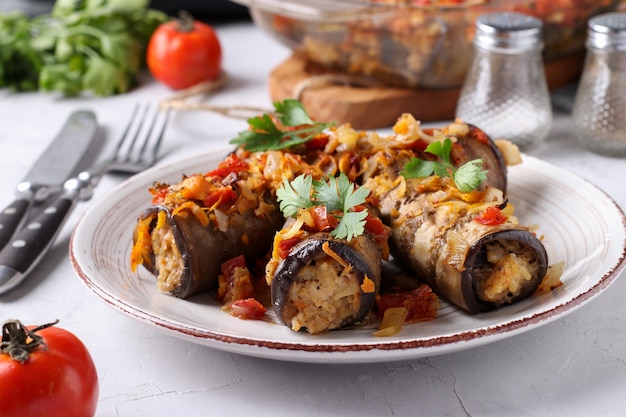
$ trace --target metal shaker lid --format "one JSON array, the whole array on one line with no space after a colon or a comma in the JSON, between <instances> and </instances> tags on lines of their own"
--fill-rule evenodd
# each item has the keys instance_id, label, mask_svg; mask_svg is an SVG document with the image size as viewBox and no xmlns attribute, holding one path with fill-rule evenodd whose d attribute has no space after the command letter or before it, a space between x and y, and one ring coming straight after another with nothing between
<instances>
[{"instance_id":1,"label":"metal shaker lid","mask_svg":"<svg viewBox=\"0 0 626 417\"><path fill-rule=\"evenodd\" d=\"M613 12L596 16L589 20L588 25L587 42L587 46L595 48L604 49L626 50L626 13Z\"/></svg>"},{"instance_id":2,"label":"metal shaker lid","mask_svg":"<svg viewBox=\"0 0 626 417\"><path fill-rule=\"evenodd\" d=\"M543 46L542 35L543 23L541 20L531 16L515 12L499 12L497 13L489 13L479 16L476 21L476 33L474 39L474 44L478 47L493 50L515 52L520 52Z\"/></svg>"}]
</instances>

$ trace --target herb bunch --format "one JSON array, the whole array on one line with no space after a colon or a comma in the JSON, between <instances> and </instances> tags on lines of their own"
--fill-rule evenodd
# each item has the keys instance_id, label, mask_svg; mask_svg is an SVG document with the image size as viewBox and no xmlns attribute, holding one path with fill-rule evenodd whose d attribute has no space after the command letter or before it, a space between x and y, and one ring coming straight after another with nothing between
<instances>
[{"instance_id":1,"label":"herb bunch","mask_svg":"<svg viewBox=\"0 0 626 417\"><path fill-rule=\"evenodd\" d=\"M353 208L364 203L370 191L363 187L356 187L342 172L338 177L330 177L328 182L321 180L315 180L309 175L300 175L290 182L286 178L277 191L277 198L281 210L286 217L297 217L298 212L302 209L307 209L317 206L325 206L328 214L336 217L339 223L330 233L333 237L350 240L363 233L368 212L364 210L360 211L352 211Z\"/></svg>"},{"instance_id":2,"label":"herb bunch","mask_svg":"<svg viewBox=\"0 0 626 417\"><path fill-rule=\"evenodd\" d=\"M426 147L425 151L439 157L437 161L423 160L415 157L405 164L400 174L406 178L424 178L434 174L440 177L451 177L459 190L463 192L470 192L478 188L487 177L487 171L482 169L483 159L476 159L469 161L457 168L452 163L450 159L450 155L452 148L452 141L447 137L443 142L437 141L431 143Z\"/></svg>"},{"instance_id":3,"label":"herb bunch","mask_svg":"<svg viewBox=\"0 0 626 417\"><path fill-rule=\"evenodd\" d=\"M169 19L164 13L148 8L149 0L57 0L50 13L30 18L20 12L0 13L0 88L6 87L18 91L58 91L68 96L76 96L87 90L98 97L127 92L137 83L139 73L145 62L145 49L151 35L158 25Z\"/></svg>"}]
</instances>

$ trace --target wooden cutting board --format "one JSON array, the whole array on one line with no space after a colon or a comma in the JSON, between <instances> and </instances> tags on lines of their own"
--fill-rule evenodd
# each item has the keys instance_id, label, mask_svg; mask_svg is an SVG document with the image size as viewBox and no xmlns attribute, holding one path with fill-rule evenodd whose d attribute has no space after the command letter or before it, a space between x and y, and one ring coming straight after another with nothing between
<instances>
[{"instance_id":1,"label":"wooden cutting board","mask_svg":"<svg viewBox=\"0 0 626 417\"><path fill-rule=\"evenodd\" d=\"M337 75L331 71L308 63L299 53L295 53L269 73L269 92L273 101L289 98L298 98L315 120L325 122L350 123L355 129L367 129L391 127L402 113L411 113L418 120L425 122L447 120L453 119L461 88L445 89L415 89L368 85L354 86L323 83L313 83L299 93L295 90L301 86L303 82L313 81L330 74ZM552 90L577 81L581 73L584 60L584 52L545 64L548 86Z\"/></svg>"}]
</instances>

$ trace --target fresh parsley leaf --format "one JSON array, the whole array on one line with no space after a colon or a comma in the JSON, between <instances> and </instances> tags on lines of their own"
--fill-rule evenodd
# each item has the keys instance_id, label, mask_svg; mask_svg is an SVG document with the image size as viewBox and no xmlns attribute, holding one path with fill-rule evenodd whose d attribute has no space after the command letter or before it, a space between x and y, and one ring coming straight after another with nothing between
<instances>
[{"instance_id":1,"label":"fresh parsley leaf","mask_svg":"<svg viewBox=\"0 0 626 417\"><path fill-rule=\"evenodd\" d=\"M486 180L487 171L482 169L483 159L478 159L472 160L457 168L451 163L450 158L452 147L452 141L447 137L443 142L439 141L432 142L426 147L425 151L438 157L440 161L427 161L414 157L405 164L400 174L406 178L424 178L434 174L440 177L452 177L455 184L458 189L463 192L469 192L479 187L482 182Z\"/></svg>"},{"instance_id":2,"label":"fresh parsley leaf","mask_svg":"<svg viewBox=\"0 0 626 417\"><path fill-rule=\"evenodd\" d=\"M8 87L18 91L57 91L67 96L74 96L86 92L99 96L105 96L127 92L137 84L139 73L145 61L145 48L154 30L169 19L165 13L149 8L149 0L92 0L88 1L56 0L52 12L30 18L17 13L0 14L0 87Z\"/></svg>"},{"instance_id":3,"label":"fresh parsley leaf","mask_svg":"<svg viewBox=\"0 0 626 417\"><path fill-rule=\"evenodd\" d=\"M483 181L487 180L487 172L482 169L482 159L476 159L470 161L459 167L453 175L454 182L459 190L463 192L469 192L479 187Z\"/></svg>"},{"instance_id":4,"label":"fresh parsley leaf","mask_svg":"<svg viewBox=\"0 0 626 417\"><path fill-rule=\"evenodd\" d=\"M294 99L285 99L287 100L274 102L275 116L286 129L282 130L277 126L270 115L265 114L248 119L250 129L239 133L237 137L231 140L230 144L243 145L246 150L259 151L278 150L296 146L305 143L314 138L334 123L318 123L312 120L301 103Z\"/></svg>"},{"instance_id":5,"label":"fresh parsley leaf","mask_svg":"<svg viewBox=\"0 0 626 417\"><path fill-rule=\"evenodd\" d=\"M286 99L283 101L278 101L274 103L275 110L280 120L284 125L289 126L310 125L316 123L310 118L303 105L300 101L293 99Z\"/></svg>"},{"instance_id":6,"label":"fresh parsley leaf","mask_svg":"<svg viewBox=\"0 0 626 417\"><path fill-rule=\"evenodd\" d=\"M404 169L399 173L406 178L424 178L431 175L434 171L435 167L438 163L434 161L428 161L422 160L418 158L412 158L404 165Z\"/></svg>"},{"instance_id":7,"label":"fresh parsley leaf","mask_svg":"<svg viewBox=\"0 0 626 417\"><path fill-rule=\"evenodd\" d=\"M363 210L358 212L344 212L344 213L338 225L330 234L338 239L344 239L349 240L364 233L364 227L366 223L367 211Z\"/></svg>"},{"instance_id":8,"label":"fresh parsley leaf","mask_svg":"<svg viewBox=\"0 0 626 417\"><path fill-rule=\"evenodd\" d=\"M290 182L285 178L282 185L277 190L277 199L281 210L286 217L295 217L300 209L314 206L315 204L311 199L312 176L300 175Z\"/></svg>"},{"instance_id":9,"label":"fresh parsley leaf","mask_svg":"<svg viewBox=\"0 0 626 417\"><path fill-rule=\"evenodd\" d=\"M336 238L349 240L364 233L365 220L367 216L367 211L351 211L353 207L364 203L370 191L363 187L356 187L343 172L337 178L331 177L326 181L313 181L310 175L300 175L290 182L285 179L277 191L277 198L280 204L280 209L286 217L295 217L300 209L318 206L325 206L328 214L336 217L339 221L337 226L330 234Z\"/></svg>"}]
</instances>

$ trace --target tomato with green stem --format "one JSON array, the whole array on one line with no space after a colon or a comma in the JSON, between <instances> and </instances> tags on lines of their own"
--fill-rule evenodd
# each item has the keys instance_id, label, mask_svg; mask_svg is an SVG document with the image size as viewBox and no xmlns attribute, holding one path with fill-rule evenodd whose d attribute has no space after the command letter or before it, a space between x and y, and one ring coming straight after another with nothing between
<instances>
[{"instance_id":1,"label":"tomato with green stem","mask_svg":"<svg viewBox=\"0 0 626 417\"><path fill-rule=\"evenodd\" d=\"M0 345L0 413L5 417L61 416L68 417L91 417L96 413L99 391L97 372L92 358L84 344L71 332L54 326L58 321L37 327L26 327L16 320L7 320L2 327L2 341Z\"/></svg>"},{"instance_id":2,"label":"tomato with green stem","mask_svg":"<svg viewBox=\"0 0 626 417\"><path fill-rule=\"evenodd\" d=\"M210 25L193 19L188 13L181 12L179 18L162 24L153 33L148 44L146 55L147 66L155 79L175 90L185 89L204 82L217 80L221 74L222 54L221 45L216 33Z\"/></svg>"}]
</instances>

